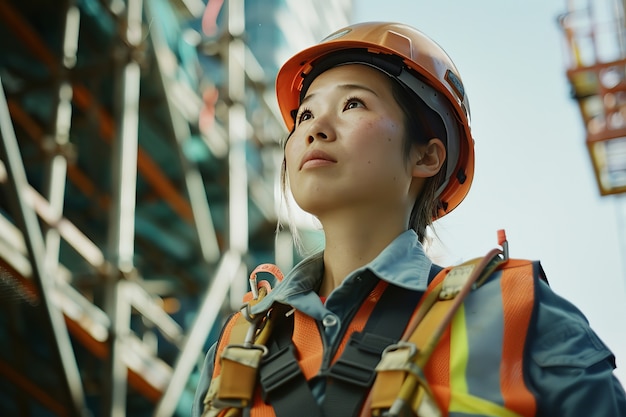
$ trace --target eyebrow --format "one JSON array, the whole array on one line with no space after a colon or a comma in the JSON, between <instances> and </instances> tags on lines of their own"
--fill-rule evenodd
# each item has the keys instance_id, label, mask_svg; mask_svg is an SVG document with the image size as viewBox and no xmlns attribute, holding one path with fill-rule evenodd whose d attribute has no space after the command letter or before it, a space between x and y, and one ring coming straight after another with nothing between
<instances>
[{"instance_id":1,"label":"eyebrow","mask_svg":"<svg viewBox=\"0 0 626 417\"><path fill-rule=\"evenodd\" d=\"M379 96L378 95L375 91L370 88L360 84L342 84L336 87L337 88L343 90L364 90L369 92L375 95L375 96ZM300 103L300 107L301 106L306 103L309 99L313 98L316 94L315 93L305 96Z\"/></svg>"}]
</instances>

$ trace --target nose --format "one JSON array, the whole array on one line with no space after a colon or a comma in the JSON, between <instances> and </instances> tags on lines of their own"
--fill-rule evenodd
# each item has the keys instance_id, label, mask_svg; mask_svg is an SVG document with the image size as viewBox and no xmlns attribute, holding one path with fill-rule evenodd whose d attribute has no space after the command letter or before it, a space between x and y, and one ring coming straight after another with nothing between
<instances>
[{"instance_id":1,"label":"nose","mask_svg":"<svg viewBox=\"0 0 626 417\"><path fill-rule=\"evenodd\" d=\"M319 140L326 141L333 140L334 136L333 130L329 122L327 117L316 117L311 124L309 128L307 139L309 144L313 143L314 141Z\"/></svg>"},{"instance_id":2,"label":"nose","mask_svg":"<svg viewBox=\"0 0 626 417\"><path fill-rule=\"evenodd\" d=\"M309 134L308 139L309 144L313 143L316 139L319 140L326 140L328 139L328 135L325 133L321 131L318 132L314 134Z\"/></svg>"}]
</instances>

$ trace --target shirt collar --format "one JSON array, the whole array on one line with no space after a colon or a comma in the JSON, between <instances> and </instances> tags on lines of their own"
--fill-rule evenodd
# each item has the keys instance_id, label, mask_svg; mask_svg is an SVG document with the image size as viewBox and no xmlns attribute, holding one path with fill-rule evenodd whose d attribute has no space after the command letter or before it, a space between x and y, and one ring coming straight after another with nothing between
<instances>
[{"instance_id":1,"label":"shirt collar","mask_svg":"<svg viewBox=\"0 0 626 417\"><path fill-rule=\"evenodd\" d=\"M372 261L349 274L345 279L351 279L368 269L381 279L395 285L414 291L425 291L428 284L428 276L432 263L426 255L423 247L416 234L413 230L406 230L395 239ZM251 309L254 314L266 310L275 302L290 304L292 299L307 296L318 297L315 293L319 287L323 269L323 252L319 252L305 259L293 268L291 272L262 300Z\"/></svg>"},{"instance_id":2,"label":"shirt collar","mask_svg":"<svg viewBox=\"0 0 626 417\"><path fill-rule=\"evenodd\" d=\"M422 291L426 290L428 283L428 277L432 262L426 255L423 247L418 238L416 233L412 230L407 230L400 235L389 245L373 260L362 268L370 270L381 279L398 286L411 290L418 291Z\"/></svg>"}]
</instances>

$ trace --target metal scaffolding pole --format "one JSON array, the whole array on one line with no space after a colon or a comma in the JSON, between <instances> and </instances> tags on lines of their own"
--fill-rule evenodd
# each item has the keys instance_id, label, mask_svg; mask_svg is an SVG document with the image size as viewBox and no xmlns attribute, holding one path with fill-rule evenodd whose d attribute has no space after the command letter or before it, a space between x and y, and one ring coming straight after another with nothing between
<instances>
[{"instance_id":1,"label":"metal scaffolding pole","mask_svg":"<svg viewBox=\"0 0 626 417\"><path fill-rule=\"evenodd\" d=\"M213 264L219 261L220 250L216 233L202 178L197 166L186 157L183 151L184 142L192 136L187 120L182 117L172 101L171 96L172 84L177 80L169 79L166 73L166 65L164 61L169 50L157 25L150 25L150 37L155 54L157 68L165 94L168 111L174 134L177 144L176 149L183 168L185 184L190 203L196 233L203 257L207 264ZM157 18L151 12L148 3L145 10L149 20Z\"/></svg>"},{"instance_id":2,"label":"metal scaffolding pole","mask_svg":"<svg viewBox=\"0 0 626 417\"><path fill-rule=\"evenodd\" d=\"M247 120L245 106L245 69L243 64L245 59L245 45L242 39L245 29L245 10L243 0L229 0L227 8L228 12L228 43L225 54L226 58L227 90L229 104L227 126L229 141L229 228L228 251L223 255L220 265L204 298L195 322L190 331L184 347L181 351L171 380L155 412L154 417L170 417L174 413L178 400L193 369L206 339L218 316L219 312L230 289L237 288L237 284L246 282L245 277L246 272L242 257L248 250L248 183L246 153L246 132Z\"/></svg>"},{"instance_id":3,"label":"metal scaffolding pole","mask_svg":"<svg viewBox=\"0 0 626 417\"><path fill-rule=\"evenodd\" d=\"M172 376L164 393L152 417L169 417L173 415L181 395L192 371L197 362L197 358L201 355L203 347L209 332L218 317L225 298L232 283L233 279L241 275L241 270L245 267L239 253L232 251L226 251L222 257L216 272L212 278L212 282L197 313L196 320L187 334L185 343L179 354Z\"/></svg>"},{"instance_id":4,"label":"metal scaffolding pole","mask_svg":"<svg viewBox=\"0 0 626 417\"><path fill-rule=\"evenodd\" d=\"M44 139L44 147L51 155L48 165L47 183L45 187L45 196L49 202L50 207L56 216L62 216L63 210L67 172L67 156L70 146L70 132L72 113L72 98L73 94L72 87L69 77L69 71L75 66L79 34L80 12L74 2L70 2L66 12L63 39L63 53L58 90L55 123L53 137ZM45 234L46 252L45 263L47 270L54 274L58 267L60 244L61 240L59 232L54 228L47 228Z\"/></svg>"},{"instance_id":5,"label":"metal scaffolding pole","mask_svg":"<svg viewBox=\"0 0 626 417\"><path fill-rule=\"evenodd\" d=\"M247 187L248 183L246 157L246 128L247 122L245 104L245 45L242 38L245 31L245 12L243 0L228 0L228 29L230 41L227 47L226 59L227 91L230 104L228 111L228 128L230 147L229 158L229 246L243 254L248 250L248 198Z\"/></svg>"},{"instance_id":6,"label":"metal scaffolding pole","mask_svg":"<svg viewBox=\"0 0 626 417\"><path fill-rule=\"evenodd\" d=\"M228 111L229 163L228 213L229 231L229 248L242 255L248 253L249 241L248 181L246 156L247 136L246 128L247 122L245 103L245 45L243 39L245 31L245 5L243 0L228 0L228 32L230 41L227 46L226 59L227 89L228 99L230 103ZM244 274L239 279L235 279L231 294L231 301L238 306L245 290L246 278Z\"/></svg>"},{"instance_id":7,"label":"metal scaffolding pole","mask_svg":"<svg viewBox=\"0 0 626 417\"><path fill-rule=\"evenodd\" d=\"M120 70L120 83L116 92L118 98L119 124L116 138L112 145L113 180L112 185L112 207L110 212L109 235L109 250L113 269L107 278L105 293L105 309L111 321L111 329L109 335L110 354L108 359L106 381L107 394L104 400L105 416L116 417L123 417L126 413L127 379L128 369L122 357L124 339L130 332L130 304L122 292L123 288L119 282L123 274L131 274L134 269L134 252L138 141L140 84L141 70L136 52L143 39L143 0L128 0L125 9L125 16L120 19L123 29L123 45L119 48L124 61Z\"/></svg>"},{"instance_id":8,"label":"metal scaffolding pole","mask_svg":"<svg viewBox=\"0 0 626 417\"><path fill-rule=\"evenodd\" d=\"M54 341L52 348L62 370L61 376L70 400L69 406L72 416L88 416L81 379L66 325L61 311L52 301L50 297L54 284L43 262L45 255L45 248L42 232L36 215L33 209L26 203L24 194L29 186L24 168L21 161L20 149L13 128L1 78L0 81L0 130L2 138L1 156L4 161L8 179L8 184L13 196L16 220L23 231L35 282L43 309L45 313L45 319L51 331Z\"/></svg>"}]
</instances>

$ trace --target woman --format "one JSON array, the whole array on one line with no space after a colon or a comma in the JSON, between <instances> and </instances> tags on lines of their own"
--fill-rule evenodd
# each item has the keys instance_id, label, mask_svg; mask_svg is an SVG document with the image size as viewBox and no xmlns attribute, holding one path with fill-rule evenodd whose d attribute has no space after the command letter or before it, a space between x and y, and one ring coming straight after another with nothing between
<instances>
[{"instance_id":1,"label":"woman","mask_svg":"<svg viewBox=\"0 0 626 417\"><path fill-rule=\"evenodd\" d=\"M253 299L225 328L219 342L208 353L194 404L193 416L212 415L344 416L363 415L626 416L626 402L624 390L612 373L615 359L575 307L549 290L538 262L509 260L499 252L476 262L439 272L426 255L422 246L429 224L453 210L466 196L472 182L474 157L467 98L455 65L437 44L410 26L388 23L364 23L339 30L318 44L295 55L278 71L276 96L290 134L285 145L284 179L299 206L319 219L325 234L325 250L300 262L268 296Z\"/></svg>"}]
</instances>

